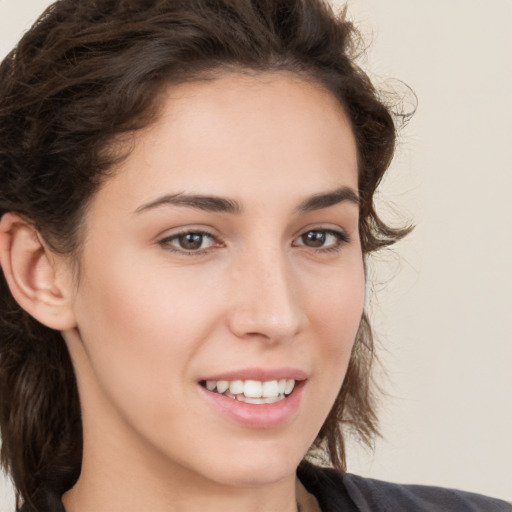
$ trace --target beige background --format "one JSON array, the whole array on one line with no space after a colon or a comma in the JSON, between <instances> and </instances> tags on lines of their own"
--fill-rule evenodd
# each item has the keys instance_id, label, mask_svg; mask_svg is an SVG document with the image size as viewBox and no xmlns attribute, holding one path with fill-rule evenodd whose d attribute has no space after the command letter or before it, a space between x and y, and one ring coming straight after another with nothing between
<instances>
[{"instance_id":1,"label":"beige background","mask_svg":"<svg viewBox=\"0 0 512 512\"><path fill-rule=\"evenodd\" d=\"M512 370L512 210L512 0L350 0L348 9L360 28L373 41L366 65L386 87L397 88L400 84L390 78L399 78L412 87L420 99L417 113L402 135L398 155L380 196L388 218L413 220L417 226L415 232L393 252L381 256L372 266L378 294L372 301L372 314L379 335L380 353L388 375L380 377L388 394L381 405L383 440L379 440L373 456L355 445L349 451L349 471L382 479L457 487L512 500ZM0 56L6 53L49 1L45 0L0 0ZM0 486L0 512L11 511L8 487Z\"/></svg>"}]
</instances>

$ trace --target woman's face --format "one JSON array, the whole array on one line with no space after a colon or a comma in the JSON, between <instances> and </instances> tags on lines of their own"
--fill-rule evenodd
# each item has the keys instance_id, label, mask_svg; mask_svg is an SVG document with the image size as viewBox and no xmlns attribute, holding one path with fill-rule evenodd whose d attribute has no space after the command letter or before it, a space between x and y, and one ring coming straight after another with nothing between
<instances>
[{"instance_id":1,"label":"woman's face","mask_svg":"<svg viewBox=\"0 0 512 512\"><path fill-rule=\"evenodd\" d=\"M253 485L275 482L291 475L315 438L341 387L362 312L364 279L358 224L356 145L346 117L334 97L319 86L287 74L247 76L229 74L215 80L170 88L157 123L135 135L133 150L97 193L86 214L80 278L71 301L77 328L64 333L76 369L82 403L85 441L84 468L99 457L104 468L144 468L167 476L180 474L224 484Z\"/></svg>"}]
</instances>

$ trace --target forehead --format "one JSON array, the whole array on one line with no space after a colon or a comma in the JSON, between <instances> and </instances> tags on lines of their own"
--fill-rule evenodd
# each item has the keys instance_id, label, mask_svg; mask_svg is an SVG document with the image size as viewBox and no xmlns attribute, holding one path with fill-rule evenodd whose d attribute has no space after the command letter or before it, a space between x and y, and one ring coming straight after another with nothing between
<instances>
[{"instance_id":1,"label":"forehead","mask_svg":"<svg viewBox=\"0 0 512 512\"><path fill-rule=\"evenodd\" d=\"M291 73L250 75L231 73L214 79L183 84L167 88L161 99L161 109L155 122L147 128L136 133L130 154L118 167L113 179L108 180L99 194L111 193L116 188L124 201L146 202L162 192L170 193L185 192L227 195L236 199L250 191L259 194L258 200L284 200L283 192L305 196L347 186L357 187L357 150L351 127L342 107L334 95L316 82L307 81Z\"/></svg>"}]
</instances>

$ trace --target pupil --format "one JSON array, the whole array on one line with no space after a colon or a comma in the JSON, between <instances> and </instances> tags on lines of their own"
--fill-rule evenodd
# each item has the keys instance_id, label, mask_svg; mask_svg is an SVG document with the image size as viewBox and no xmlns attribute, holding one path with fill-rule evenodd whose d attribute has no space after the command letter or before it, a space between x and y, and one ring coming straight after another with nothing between
<instances>
[{"instance_id":1,"label":"pupil","mask_svg":"<svg viewBox=\"0 0 512 512\"><path fill-rule=\"evenodd\" d=\"M202 244L202 235L200 234L189 233L184 235L180 236L179 240L181 247L188 250L192 250L199 249Z\"/></svg>"},{"instance_id":2,"label":"pupil","mask_svg":"<svg viewBox=\"0 0 512 512\"><path fill-rule=\"evenodd\" d=\"M320 231L311 231L302 236L304 244L313 247L320 247L325 244L326 234Z\"/></svg>"}]
</instances>

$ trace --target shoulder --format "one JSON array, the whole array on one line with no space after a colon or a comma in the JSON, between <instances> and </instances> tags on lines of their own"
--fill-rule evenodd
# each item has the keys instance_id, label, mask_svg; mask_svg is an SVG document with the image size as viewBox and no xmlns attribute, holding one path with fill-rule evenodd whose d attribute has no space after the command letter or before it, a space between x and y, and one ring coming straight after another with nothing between
<instances>
[{"instance_id":1,"label":"shoulder","mask_svg":"<svg viewBox=\"0 0 512 512\"><path fill-rule=\"evenodd\" d=\"M298 474L299 478L308 491L315 495L321 507L323 512L342 510L358 512L408 512L412 510L419 512L512 512L512 504L499 500L472 493L438 487L415 485L405 485L366 478L341 472L328 468L320 468L307 463L299 469Z\"/></svg>"},{"instance_id":2,"label":"shoulder","mask_svg":"<svg viewBox=\"0 0 512 512\"><path fill-rule=\"evenodd\" d=\"M438 487L415 485L405 485L364 478L346 473L343 477L344 485L354 502L363 510L408 511L412 510L421 511L497 512L512 512L512 505L500 500L472 493L457 490ZM378 508L383 504L387 505L383 508Z\"/></svg>"}]
</instances>

